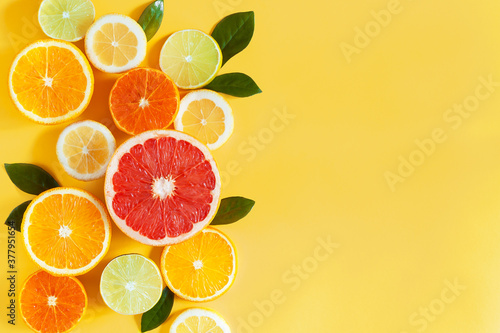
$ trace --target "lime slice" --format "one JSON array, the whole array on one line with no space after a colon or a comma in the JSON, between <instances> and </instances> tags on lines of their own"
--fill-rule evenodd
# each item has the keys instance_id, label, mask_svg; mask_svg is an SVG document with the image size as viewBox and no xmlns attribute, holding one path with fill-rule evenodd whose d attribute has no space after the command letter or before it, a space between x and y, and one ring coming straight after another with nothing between
<instances>
[{"instance_id":1,"label":"lime slice","mask_svg":"<svg viewBox=\"0 0 500 333\"><path fill-rule=\"evenodd\" d=\"M160 66L163 72L170 76L179 88L186 89L194 89L199 88L209 83L216 75L221 66L222 60L222 54L218 44L212 37L200 31L189 29L173 33L165 42L160 53Z\"/></svg>"},{"instance_id":2,"label":"lime slice","mask_svg":"<svg viewBox=\"0 0 500 333\"><path fill-rule=\"evenodd\" d=\"M139 254L127 254L115 258L108 263L101 276L100 287L100 291L104 301L111 309L121 314L132 315L143 313L149 310L156 304L160 297L162 292L162 278L159 270L156 264L151 260Z\"/></svg>"},{"instance_id":3,"label":"lime slice","mask_svg":"<svg viewBox=\"0 0 500 333\"><path fill-rule=\"evenodd\" d=\"M94 4L89 0L43 0L39 8L38 17L40 25L44 33L51 38L60 39L72 42L80 40L85 36L86 32L94 20L95 14Z\"/></svg>"}]
</instances>

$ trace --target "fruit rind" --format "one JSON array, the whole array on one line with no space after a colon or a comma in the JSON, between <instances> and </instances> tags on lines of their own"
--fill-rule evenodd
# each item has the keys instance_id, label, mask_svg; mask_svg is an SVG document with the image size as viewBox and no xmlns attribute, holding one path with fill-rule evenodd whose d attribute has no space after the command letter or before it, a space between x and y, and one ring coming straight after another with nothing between
<instances>
[{"instance_id":1,"label":"fruit rind","mask_svg":"<svg viewBox=\"0 0 500 333\"><path fill-rule=\"evenodd\" d=\"M76 276L86 273L95 267L102 259L106 254L109 249L111 236L111 225L110 218L103 203L98 198L86 191L77 188L69 187L58 187L43 192L32 201L28 206L24 214L21 229L25 246L32 260L41 268L47 272L55 276ZM35 206L49 196L54 195L55 194L72 194L86 198L94 204L101 214L105 231L105 238L103 242L103 249L100 254L93 259L88 265L77 269L59 269L47 265L33 253L31 246L28 242L28 229L31 224L29 220Z\"/></svg>"},{"instance_id":2,"label":"fruit rind","mask_svg":"<svg viewBox=\"0 0 500 333\"><path fill-rule=\"evenodd\" d=\"M105 202L111 217L120 230L130 237L144 244L154 246L162 246L176 244L193 237L209 224L215 216L220 203L221 181L218 167L212 155L207 147L190 135L174 130L153 130L144 132L133 137L123 143L116 150L108 165L105 177ZM170 238L168 236L161 240L153 240L142 235L126 225L125 221L117 216L114 211L112 201L115 194L112 177L118 170L119 159L134 146L138 144L142 144L149 139L165 137L171 136L178 140L184 140L192 144L203 152L210 164L216 180L216 187L211 192L215 205L212 204L209 212L205 220L193 224L193 229L189 232L176 237Z\"/></svg>"}]
</instances>

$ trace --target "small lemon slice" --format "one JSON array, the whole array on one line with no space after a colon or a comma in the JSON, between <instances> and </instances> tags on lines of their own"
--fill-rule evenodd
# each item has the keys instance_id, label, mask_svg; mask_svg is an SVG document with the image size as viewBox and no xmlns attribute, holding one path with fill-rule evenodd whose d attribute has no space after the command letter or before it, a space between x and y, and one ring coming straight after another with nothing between
<instances>
[{"instance_id":1,"label":"small lemon slice","mask_svg":"<svg viewBox=\"0 0 500 333\"><path fill-rule=\"evenodd\" d=\"M203 308L191 308L182 312L174 321L170 329L170 333L210 333L214 332L221 333L230 333L231 331L229 326L220 314L212 310Z\"/></svg>"},{"instance_id":2,"label":"small lemon slice","mask_svg":"<svg viewBox=\"0 0 500 333\"><path fill-rule=\"evenodd\" d=\"M222 54L219 46L215 40L210 36L198 30L189 29L173 33L165 42L160 53L160 66L163 72L172 78L178 87L184 89L195 89L206 85L214 79L222 63Z\"/></svg>"}]
</instances>

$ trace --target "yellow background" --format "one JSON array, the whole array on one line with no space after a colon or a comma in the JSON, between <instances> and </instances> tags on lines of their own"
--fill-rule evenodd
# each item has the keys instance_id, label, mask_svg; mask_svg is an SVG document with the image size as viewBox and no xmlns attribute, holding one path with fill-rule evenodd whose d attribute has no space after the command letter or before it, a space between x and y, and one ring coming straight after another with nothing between
<instances>
[{"instance_id":1,"label":"yellow background","mask_svg":"<svg viewBox=\"0 0 500 333\"><path fill-rule=\"evenodd\" d=\"M500 3L495 0L430 1L390 0L315 1L186 0L165 2L166 12L160 32L148 43L149 53L143 66L158 67L158 53L167 36L178 29L195 28L210 32L216 22L231 12L254 10L256 15L256 31L249 47L226 64L220 73L242 71L253 77L264 92L251 98L228 98L235 115L235 130L230 140L214 154L226 179L222 196L242 195L257 200L251 215L236 224L219 227L233 239L239 252L239 271L233 288L220 299L201 305L215 309L226 318L234 332L445 333L499 332L500 324L500 90L497 86L469 117L463 117L460 124L444 119L453 105L473 101L481 78L500 82ZM66 175L56 161L55 144L63 126L40 126L22 117L10 101L6 85L10 63L22 46L45 37L34 19L39 0L2 0L0 6L0 75L4 83L1 90L0 162L30 162L47 168L63 185L85 188L103 199L103 181L79 182ZM122 316L106 308L98 293L98 281L105 264L119 253L140 252L159 262L160 249L141 246L114 228L110 252L94 270L80 277L89 294L89 308L77 332L138 332L140 316ZM117 76L95 72L96 84L93 99L80 119L93 119L109 126L120 143L128 137L113 126L107 105L108 92ZM435 145L434 151L391 189L385 172L397 173L401 158L422 158L415 140L427 142L437 128L447 139ZM28 332L18 313L15 327L7 324L6 228L1 228L0 258L0 332ZM97 16L117 11L137 19L147 3L139 0L94 0ZM6 218L12 207L32 197L14 188L4 171L0 172L1 219ZM17 291L27 276L36 270L17 237ZM373 37L347 59L340 46L355 45L357 30L369 26ZM379 32L371 12L389 8L397 11ZM175 299L174 314L196 304ZM337 243L329 254L319 248L321 241ZM275 120L276 114L292 114L285 124ZM170 320L155 332L168 332ZM461 289L453 291L448 285L458 283ZM430 307L428 319L420 313Z\"/></svg>"}]
</instances>

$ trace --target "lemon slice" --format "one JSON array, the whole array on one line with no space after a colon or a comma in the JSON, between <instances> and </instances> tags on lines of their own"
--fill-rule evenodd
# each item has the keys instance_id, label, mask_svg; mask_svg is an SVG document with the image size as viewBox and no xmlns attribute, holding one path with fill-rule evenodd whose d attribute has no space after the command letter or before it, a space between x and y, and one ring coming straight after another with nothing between
<instances>
[{"instance_id":1,"label":"lemon slice","mask_svg":"<svg viewBox=\"0 0 500 333\"><path fill-rule=\"evenodd\" d=\"M162 280L159 269L153 261L139 254L128 254L117 257L110 261L103 271L100 282L100 291L104 301L111 309L121 314L132 315L143 313L152 308L158 301L162 292Z\"/></svg>"},{"instance_id":2,"label":"lemon slice","mask_svg":"<svg viewBox=\"0 0 500 333\"><path fill-rule=\"evenodd\" d=\"M231 331L229 326L221 315L212 310L203 308L190 308L181 313L174 321L170 329L170 333L221 333L230 333Z\"/></svg>"},{"instance_id":3,"label":"lemon slice","mask_svg":"<svg viewBox=\"0 0 500 333\"><path fill-rule=\"evenodd\" d=\"M93 3L88 0L43 0L39 8L38 17L40 25L44 33L51 38L60 39L71 42L81 40L85 35L95 18L95 9Z\"/></svg>"},{"instance_id":4,"label":"lemon slice","mask_svg":"<svg viewBox=\"0 0 500 333\"><path fill-rule=\"evenodd\" d=\"M88 30L85 39L85 47L86 53L91 63L98 69L104 72L111 73L118 73L126 71L139 66L146 56L146 49L147 41L146 36L142 28L136 21L129 17L119 14L109 14L103 16L94 22Z\"/></svg>"},{"instance_id":5,"label":"lemon slice","mask_svg":"<svg viewBox=\"0 0 500 333\"><path fill-rule=\"evenodd\" d=\"M57 154L59 161L67 173L76 179L86 181L97 179L103 177L106 171L107 166L116 148L116 142L114 137L107 127L97 122L89 120L74 123L65 128L61 133L58 140L56 148Z\"/></svg>"},{"instance_id":6,"label":"lemon slice","mask_svg":"<svg viewBox=\"0 0 500 333\"><path fill-rule=\"evenodd\" d=\"M175 129L184 132L193 136L206 145L209 149L214 150L218 148L228 140L232 133L234 128L234 119L231 107L223 97L217 93L210 90L203 89L188 93L180 102L179 111L174 123Z\"/></svg>"},{"instance_id":7,"label":"lemon slice","mask_svg":"<svg viewBox=\"0 0 500 333\"><path fill-rule=\"evenodd\" d=\"M213 38L203 32L196 30L189 29L173 33L165 42L160 53L160 66L163 72L172 78L178 87L184 89L194 89L199 88L211 82L216 75L222 64L222 54L219 46Z\"/></svg>"}]
</instances>

